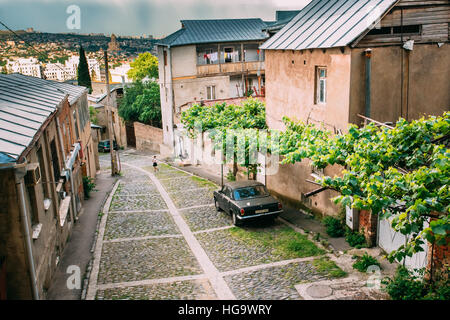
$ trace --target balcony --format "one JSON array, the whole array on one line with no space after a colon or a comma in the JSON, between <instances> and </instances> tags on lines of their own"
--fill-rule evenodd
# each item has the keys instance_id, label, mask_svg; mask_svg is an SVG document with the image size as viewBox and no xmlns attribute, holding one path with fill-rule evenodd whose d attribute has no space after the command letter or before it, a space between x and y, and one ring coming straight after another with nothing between
<instances>
[{"instance_id":1,"label":"balcony","mask_svg":"<svg viewBox=\"0 0 450 320\"><path fill-rule=\"evenodd\" d=\"M197 75L200 76L228 75L234 75L244 73L252 74L256 74L259 70L264 74L264 62L256 61L250 62L237 62L231 63L213 64L197 65Z\"/></svg>"}]
</instances>

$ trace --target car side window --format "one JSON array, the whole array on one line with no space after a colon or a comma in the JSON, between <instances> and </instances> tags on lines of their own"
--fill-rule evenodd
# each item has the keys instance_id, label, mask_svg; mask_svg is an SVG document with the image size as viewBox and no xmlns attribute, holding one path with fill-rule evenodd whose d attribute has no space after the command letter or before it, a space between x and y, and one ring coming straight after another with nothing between
<instances>
[{"instance_id":1,"label":"car side window","mask_svg":"<svg viewBox=\"0 0 450 320\"><path fill-rule=\"evenodd\" d=\"M226 197L231 198L231 191L229 187L226 187L224 191L225 196L228 196Z\"/></svg>"}]
</instances>

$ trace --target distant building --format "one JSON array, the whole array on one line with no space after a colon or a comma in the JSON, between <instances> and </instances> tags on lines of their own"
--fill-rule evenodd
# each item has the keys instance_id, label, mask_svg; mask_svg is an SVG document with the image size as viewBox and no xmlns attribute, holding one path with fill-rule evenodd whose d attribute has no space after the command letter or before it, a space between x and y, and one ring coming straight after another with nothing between
<instances>
[{"instance_id":1,"label":"distant building","mask_svg":"<svg viewBox=\"0 0 450 320\"><path fill-rule=\"evenodd\" d=\"M111 77L112 83L127 83L132 82L128 77L128 72L131 68L129 64L125 64L110 70Z\"/></svg>"},{"instance_id":2,"label":"distant building","mask_svg":"<svg viewBox=\"0 0 450 320\"><path fill-rule=\"evenodd\" d=\"M70 71L67 70L63 64L59 63L50 63L45 65L44 74L46 79L50 80L59 81L65 81L70 79L71 77Z\"/></svg>"},{"instance_id":3,"label":"distant building","mask_svg":"<svg viewBox=\"0 0 450 320\"><path fill-rule=\"evenodd\" d=\"M77 78L77 71L79 63L79 56L71 56L65 63L64 65L60 63L50 63L45 66L44 74L46 77L46 79L57 81L65 81ZM87 59L92 82L93 81L99 81L101 72L99 64L96 59Z\"/></svg>"},{"instance_id":4,"label":"distant building","mask_svg":"<svg viewBox=\"0 0 450 320\"><path fill-rule=\"evenodd\" d=\"M111 40L108 46L108 51L112 52L116 52L120 50L120 46L115 35L116 34L112 34L111 36Z\"/></svg>"},{"instance_id":5,"label":"distant building","mask_svg":"<svg viewBox=\"0 0 450 320\"><path fill-rule=\"evenodd\" d=\"M100 140L105 140L109 139L108 123L108 119L111 119L113 124L113 134L118 146L126 148L127 146L127 138L126 125L123 119L119 116L118 107L118 100L123 98L124 90L122 85L112 85L110 88L110 108L107 107L108 101L106 90L103 91L106 93L96 96L92 95L88 95L88 99L89 107L92 107L96 110L97 124L102 127L100 136Z\"/></svg>"},{"instance_id":6,"label":"distant building","mask_svg":"<svg viewBox=\"0 0 450 320\"><path fill-rule=\"evenodd\" d=\"M9 73L19 73L24 75L31 76L39 78L42 78L43 75L42 68L39 62L36 58L20 58L16 60L9 60L7 64L7 68Z\"/></svg>"}]
</instances>

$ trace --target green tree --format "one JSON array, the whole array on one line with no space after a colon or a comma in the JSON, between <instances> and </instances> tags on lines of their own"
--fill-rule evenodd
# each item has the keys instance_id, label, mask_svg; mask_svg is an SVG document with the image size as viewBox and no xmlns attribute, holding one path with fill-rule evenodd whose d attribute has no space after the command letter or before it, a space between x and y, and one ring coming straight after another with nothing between
<instances>
[{"instance_id":1,"label":"green tree","mask_svg":"<svg viewBox=\"0 0 450 320\"><path fill-rule=\"evenodd\" d=\"M156 82L149 82L145 83L138 81L126 88L125 95L119 103L119 114L124 120L133 122L136 121L162 128L162 121L160 99L160 93L159 84Z\"/></svg>"},{"instance_id":2,"label":"green tree","mask_svg":"<svg viewBox=\"0 0 450 320\"><path fill-rule=\"evenodd\" d=\"M186 111L182 113L181 121L188 132L190 137L195 138L198 130L209 131L209 135L214 144L214 148L220 150L227 150L227 144L232 143L233 155L233 175L236 176L237 170L237 163L247 168L247 176L252 173L254 179L255 177L258 165L251 162L250 152L257 150L266 143L265 136L260 134L262 132L253 129L267 129L266 122L265 104L257 99L250 98L237 105L222 103L218 103L212 106L206 106L194 105ZM244 154L238 154L244 150ZM253 153L252 157L257 157Z\"/></svg>"},{"instance_id":3,"label":"green tree","mask_svg":"<svg viewBox=\"0 0 450 320\"><path fill-rule=\"evenodd\" d=\"M131 68L127 73L128 77L134 81L142 81L145 77L154 78L158 78L158 59L150 53L146 52L139 55L137 59L130 64Z\"/></svg>"},{"instance_id":4,"label":"green tree","mask_svg":"<svg viewBox=\"0 0 450 320\"><path fill-rule=\"evenodd\" d=\"M82 46L80 44L79 56L80 54L80 59L77 72L78 78L78 84L79 86L83 86L89 89L89 93L93 92L92 91L92 87L90 75L89 70L89 68L86 57L85 52Z\"/></svg>"},{"instance_id":5,"label":"green tree","mask_svg":"<svg viewBox=\"0 0 450 320\"><path fill-rule=\"evenodd\" d=\"M91 123L96 124L98 124L98 119L97 117L98 111L92 106L89 107L90 119Z\"/></svg>"}]
</instances>

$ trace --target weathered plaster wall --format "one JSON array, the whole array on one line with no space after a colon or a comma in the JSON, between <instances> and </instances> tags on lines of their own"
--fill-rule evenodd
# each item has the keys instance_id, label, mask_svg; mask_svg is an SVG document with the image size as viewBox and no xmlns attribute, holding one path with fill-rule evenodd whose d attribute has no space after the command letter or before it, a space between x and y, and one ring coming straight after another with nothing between
<instances>
[{"instance_id":1,"label":"weathered plaster wall","mask_svg":"<svg viewBox=\"0 0 450 320\"><path fill-rule=\"evenodd\" d=\"M346 130L349 116L350 70L351 60L350 50L346 49L343 54L340 49L329 49L324 52L323 50L315 50L311 51L271 50L266 51L266 94L268 123L270 128L282 129L283 125L281 119L285 116L315 123L324 123L327 128L331 130L337 129ZM316 67L327 67L327 104L315 104L315 79Z\"/></svg>"},{"instance_id":2,"label":"weathered plaster wall","mask_svg":"<svg viewBox=\"0 0 450 320\"><path fill-rule=\"evenodd\" d=\"M350 50L331 49L324 52L320 50L306 51L266 51L266 95L267 121L270 129L284 129L281 117L286 116L307 122L319 124L323 124L325 128L333 132L338 129L343 131L347 130L349 112L350 72L350 63L351 59ZM300 204L303 194L315 190L318 186L308 183L304 179L312 179L311 175L313 171L309 160L305 159L300 163L280 166L276 174L266 176L267 187L280 197L294 205ZM304 205L319 213L330 215L337 215L341 209L329 200L338 194L331 191L325 191L303 201ZM327 68L327 100L326 104L315 105L315 73L318 66ZM337 165L325 169L324 174L332 176L340 174L340 169Z\"/></svg>"},{"instance_id":3,"label":"weathered plaster wall","mask_svg":"<svg viewBox=\"0 0 450 320\"><path fill-rule=\"evenodd\" d=\"M412 52L407 52L400 46L380 47L372 48L371 102L371 113L370 118L383 122L395 122L401 117L411 120L419 118L425 114L434 115L440 115L450 108L450 88L449 81L450 59L450 46L447 42L440 48L435 44L416 44ZM364 115L365 105L365 60L363 48L352 49L351 78L350 118L351 123L361 123L357 115L359 113ZM402 98L402 83L404 93Z\"/></svg>"}]
</instances>

